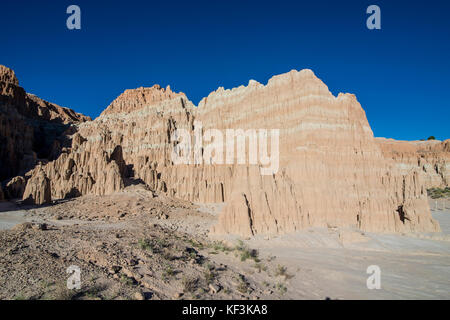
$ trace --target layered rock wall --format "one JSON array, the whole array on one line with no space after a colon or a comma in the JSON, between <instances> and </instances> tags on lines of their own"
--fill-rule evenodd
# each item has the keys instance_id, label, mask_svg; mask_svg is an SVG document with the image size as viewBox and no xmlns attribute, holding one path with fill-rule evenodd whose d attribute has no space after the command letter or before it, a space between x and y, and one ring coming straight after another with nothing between
<instances>
[{"instance_id":1,"label":"layered rock wall","mask_svg":"<svg viewBox=\"0 0 450 320\"><path fill-rule=\"evenodd\" d=\"M275 176L261 176L256 168L239 168L231 181L233 191L217 225L212 232L221 233L237 232L244 235L290 232L311 226L356 226L364 230L383 232L435 231L440 229L431 217L426 200L426 190L419 180L417 172L399 172L393 163L387 161L376 142L363 110L354 95L344 94L334 97L323 83L309 70L302 70L274 77L265 86L253 81L248 86L229 90L218 89L199 104L198 118L212 127L251 128L280 128L280 170Z\"/></svg>"},{"instance_id":2,"label":"layered rock wall","mask_svg":"<svg viewBox=\"0 0 450 320\"><path fill-rule=\"evenodd\" d=\"M41 181L42 173L51 183L51 198L57 199L89 194L103 195L117 191L132 183L144 183L154 190L195 202L226 202L225 207L212 231L217 234L234 233L245 236L291 232L312 226L354 226L366 231L391 232L439 231L439 226L431 217L426 197L426 187L439 181L423 174L423 166L418 165L405 168L400 164L398 156L393 157L391 149L374 137L364 112L354 95L346 94L332 95L324 83L309 69L275 76L265 85L251 80L248 85L230 90L220 88L201 101L198 107L194 106L184 94L156 86L125 91L96 120L76 124L76 132L68 135L71 144L61 148L59 156L41 167L29 171L25 176L26 188L34 181ZM223 132L227 129L280 129L279 144L279 169L274 175L261 175L261 165L239 164L174 164L171 156L175 146L174 133L179 129L185 129L193 136L197 129L203 133L210 129L217 129ZM11 185L18 194L23 186L18 178ZM444 155L441 161L440 174L449 163ZM415 158L411 155L406 163L412 164ZM40 193L33 191L34 198L38 199ZM445 144L441 151L448 154ZM439 175L445 179L446 174Z\"/></svg>"},{"instance_id":3,"label":"layered rock wall","mask_svg":"<svg viewBox=\"0 0 450 320\"><path fill-rule=\"evenodd\" d=\"M392 139L376 138L377 143L381 148L385 158L395 161L397 169L404 173L413 170L418 170L422 181L426 188L439 187L441 188L450 186L450 140L440 141L435 140L423 141L397 141Z\"/></svg>"},{"instance_id":4,"label":"layered rock wall","mask_svg":"<svg viewBox=\"0 0 450 320\"><path fill-rule=\"evenodd\" d=\"M22 174L36 165L37 163L55 159L59 156L61 148L67 143L65 135L75 131L72 125L90 120L90 118L77 113L70 109L61 107L43 100L31 94L27 94L23 88L19 86L19 82L13 70L0 65L0 181Z\"/></svg>"}]
</instances>

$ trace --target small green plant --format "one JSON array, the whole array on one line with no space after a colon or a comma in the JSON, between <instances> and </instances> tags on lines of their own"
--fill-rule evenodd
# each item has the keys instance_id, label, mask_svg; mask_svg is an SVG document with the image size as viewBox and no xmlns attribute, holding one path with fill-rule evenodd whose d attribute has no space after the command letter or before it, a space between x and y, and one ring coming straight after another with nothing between
<instances>
[{"instance_id":1,"label":"small green plant","mask_svg":"<svg viewBox=\"0 0 450 320\"><path fill-rule=\"evenodd\" d=\"M285 266L279 265L278 265L276 270L275 272L275 276L282 276L287 272L287 268Z\"/></svg>"},{"instance_id":2,"label":"small green plant","mask_svg":"<svg viewBox=\"0 0 450 320\"><path fill-rule=\"evenodd\" d=\"M195 291L197 287L198 282L198 278L196 277L183 277L182 282L183 287L183 291L186 293L191 293Z\"/></svg>"},{"instance_id":3,"label":"small green plant","mask_svg":"<svg viewBox=\"0 0 450 320\"><path fill-rule=\"evenodd\" d=\"M138 241L138 245L140 249L150 251L153 253L154 253L154 246L151 240L147 239L141 239Z\"/></svg>"},{"instance_id":4,"label":"small green plant","mask_svg":"<svg viewBox=\"0 0 450 320\"><path fill-rule=\"evenodd\" d=\"M245 261L251 257L250 252L247 250L243 251L240 254L240 259L241 261Z\"/></svg>"},{"instance_id":5,"label":"small green plant","mask_svg":"<svg viewBox=\"0 0 450 320\"><path fill-rule=\"evenodd\" d=\"M162 276L164 280L167 280L175 276L175 270L171 267L173 266L167 265L163 272L163 274Z\"/></svg>"},{"instance_id":6,"label":"small green plant","mask_svg":"<svg viewBox=\"0 0 450 320\"><path fill-rule=\"evenodd\" d=\"M207 263L205 267L206 269L206 271L204 273L205 282L208 284L212 283L216 276L216 275L214 271L215 268L213 264L209 263Z\"/></svg>"},{"instance_id":7,"label":"small green plant","mask_svg":"<svg viewBox=\"0 0 450 320\"><path fill-rule=\"evenodd\" d=\"M55 285L55 282L45 281L47 280L42 280L42 284L41 282L43 288L49 288L54 285Z\"/></svg>"},{"instance_id":8,"label":"small green plant","mask_svg":"<svg viewBox=\"0 0 450 320\"><path fill-rule=\"evenodd\" d=\"M237 288L237 290L243 294L247 294L248 292L248 284L245 282L240 282Z\"/></svg>"},{"instance_id":9,"label":"small green plant","mask_svg":"<svg viewBox=\"0 0 450 320\"><path fill-rule=\"evenodd\" d=\"M194 252L190 252L189 251L188 256L190 259L194 259L194 261L197 257L197 254Z\"/></svg>"},{"instance_id":10,"label":"small green plant","mask_svg":"<svg viewBox=\"0 0 450 320\"><path fill-rule=\"evenodd\" d=\"M217 241L215 242L214 242L212 246L215 251L228 252L232 251L232 248L230 248L222 242Z\"/></svg>"},{"instance_id":11,"label":"small green plant","mask_svg":"<svg viewBox=\"0 0 450 320\"><path fill-rule=\"evenodd\" d=\"M240 251L241 251L246 248L246 247L243 241L242 240L238 240L236 246L235 245L235 250Z\"/></svg>"},{"instance_id":12,"label":"small green plant","mask_svg":"<svg viewBox=\"0 0 450 320\"><path fill-rule=\"evenodd\" d=\"M243 275L239 275L238 279L238 283L237 290L243 294L246 294L250 292L249 284L246 279Z\"/></svg>"},{"instance_id":13,"label":"small green plant","mask_svg":"<svg viewBox=\"0 0 450 320\"><path fill-rule=\"evenodd\" d=\"M156 243L159 247L164 248L169 247L170 245L166 240L162 238L158 238L157 240L156 238Z\"/></svg>"},{"instance_id":14,"label":"small green plant","mask_svg":"<svg viewBox=\"0 0 450 320\"><path fill-rule=\"evenodd\" d=\"M204 272L204 277L207 284L208 284L212 283L215 278L215 273L213 271L209 270L208 270Z\"/></svg>"},{"instance_id":15,"label":"small green plant","mask_svg":"<svg viewBox=\"0 0 450 320\"><path fill-rule=\"evenodd\" d=\"M250 249L244 244L242 240L238 240L236 247L235 245L235 249L237 252L237 256L239 256L241 261L245 261L248 259L253 259L256 263L260 262L259 258L258 257L259 254L257 250L251 249Z\"/></svg>"},{"instance_id":16,"label":"small green plant","mask_svg":"<svg viewBox=\"0 0 450 320\"><path fill-rule=\"evenodd\" d=\"M124 274L121 274L120 281L122 284L131 286L134 285L135 282L134 279L130 278Z\"/></svg>"},{"instance_id":17,"label":"small green plant","mask_svg":"<svg viewBox=\"0 0 450 320\"><path fill-rule=\"evenodd\" d=\"M189 239L187 242L193 247L198 249L200 250L204 249L204 245L203 244L192 239Z\"/></svg>"},{"instance_id":18,"label":"small green plant","mask_svg":"<svg viewBox=\"0 0 450 320\"><path fill-rule=\"evenodd\" d=\"M258 271L258 273L261 273L263 271L267 271L267 267L260 262L256 262L254 265L254 269L255 267Z\"/></svg>"},{"instance_id":19,"label":"small green plant","mask_svg":"<svg viewBox=\"0 0 450 320\"><path fill-rule=\"evenodd\" d=\"M287 288L283 283L279 283L276 285L276 289L283 295L287 292Z\"/></svg>"},{"instance_id":20,"label":"small green plant","mask_svg":"<svg viewBox=\"0 0 450 320\"><path fill-rule=\"evenodd\" d=\"M286 278L287 279L289 279L293 277L294 276L287 273L287 267L280 265L278 265L276 270L275 272L275 276L282 276Z\"/></svg>"}]
</instances>

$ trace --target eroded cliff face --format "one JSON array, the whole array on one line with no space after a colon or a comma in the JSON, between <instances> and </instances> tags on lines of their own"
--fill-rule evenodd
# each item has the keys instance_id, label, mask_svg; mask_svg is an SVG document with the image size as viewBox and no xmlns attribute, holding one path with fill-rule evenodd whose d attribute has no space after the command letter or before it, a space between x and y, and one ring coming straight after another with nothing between
<instances>
[{"instance_id":1,"label":"eroded cliff face","mask_svg":"<svg viewBox=\"0 0 450 320\"><path fill-rule=\"evenodd\" d=\"M376 138L376 142L381 148L386 159L393 160L396 164L396 168L402 172L406 173L412 170L418 170L421 177L421 181L426 188L439 187L441 188L450 186L450 140L440 141L435 140L423 141L397 141L392 139Z\"/></svg>"},{"instance_id":2,"label":"eroded cliff face","mask_svg":"<svg viewBox=\"0 0 450 320\"><path fill-rule=\"evenodd\" d=\"M273 77L266 86L250 81L249 86L225 91L220 89L199 104L199 117L213 127L266 128L280 128L280 171L273 176L260 176L256 168L238 168L231 181L233 190L218 224L212 231L218 233L237 233L248 236L259 233L270 234L290 232L310 226L355 226L367 231L388 232L433 231L439 230L437 223L432 220L426 199L426 191L415 171L401 172L385 158L376 142L363 110L354 95L344 94L334 97L323 83L309 69Z\"/></svg>"},{"instance_id":3,"label":"eroded cliff face","mask_svg":"<svg viewBox=\"0 0 450 320\"><path fill-rule=\"evenodd\" d=\"M90 118L77 113L70 109L61 107L43 100L31 94L27 94L23 88L19 86L19 82L13 70L0 65L0 182L4 180L23 173L32 168L39 162L44 162L55 159L59 156L61 148L68 142L65 137L67 133L73 132L75 124L90 120Z\"/></svg>"},{"instance_id":4,"label":"eroded cliff face","mask_svg":"<svg viewBox=\"0 0 450 320\"><path fill-rule=\"evenodd\" d=\"M177 189L175 181L179 180L176 172L187 173L180 168L171 166L170 155L174 144L170 141L171 134L176 127L192 128L192 117L191 113L192 105L183 94L171 92L170 88L164 89L157 86L150 88L141 88L133 90L128 90L120 96L94 121L78 125L78 132L73 136L71 148L65 149L59 158L44 167L45 173L52 182L52 198L56 199L87 194L105 195L124 188L126 184L145 182L151 189L175 194ZM195 184L195 179L191 179L191 185ZM169 191L168 185L172 186Z\"/></svg>"},{"instance_id":5,"label":"eroded cliff face","mask_svg":"<svg viewBox=\"0 0 450 320\"><path fill-rule=\"evenodd\" d=\"M225 208L219 218L219 223L210 230L215 234L232 233L244 236L286 233L312 226L355 226L367 231L386 232L439 231L439 226L431 217L426 197L427 178L419 165L403 170L399 163L373 135L363 110L354 95L346 94L332 95L324 83L310 70L294 71L274 77L265 85L251 80L248 85L230 90L221 88L204 98L196 108L184 94L156 86L125 91L96 120L77 124L75 134L68 135L72 145L64 147L57 159L27 173L24 180L42 182L45 176L51 183L51 198L57 199L89 194L109 194L133 183L144 183L154 190L165 192L169 195L196 202L226 202ZM174 164L171 155L177 141L172 140L176 129L186 129L193 135L200 122L204 133L208 129L280 129L279 146L280 157L279 169L274 175L261 175L259 165L244 165ZM20 193L22 180L17 179L13 182L15 192Z\"/></svg>"}]
</instances>

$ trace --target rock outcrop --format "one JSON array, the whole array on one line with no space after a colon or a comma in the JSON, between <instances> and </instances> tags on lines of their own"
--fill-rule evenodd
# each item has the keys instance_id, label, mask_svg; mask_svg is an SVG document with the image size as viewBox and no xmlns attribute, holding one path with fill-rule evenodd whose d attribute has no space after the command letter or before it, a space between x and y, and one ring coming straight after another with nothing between
<instances>
[{"instance_id":1,"label":"rock outcrop","mask_svg":"<svg viewBox=\"0 0 450 320\"><path fill-rule=\"evenodd\" d=\"M19 86L19 82L13 70L0 65L0 181L19 175L23 175L28 170L32 169L37 163L55 159L59 156L61 147L71 142L66 140L66 134L75 131L74 125L91 119L90 118L77 113L70 109L58 106L27 93Z\"/></svg>"},{"instance_id":2,"label":"rock outcrop","mask_svg":"<svg viewBox=\"0 0 450 320\"><path fill-rule=\"evenodd\" d=\"M422 182L426 188L439 187L446 187L450 186L450 140L440 141L436 140L420 141L397 141L392 139L376 138L377 143L381 148L385 158L393 160L396 164L397 169L405 173L412 170L417 170L420 174Z\"/></svg>"},{"instance_id":3,"label":"rock outcrop","mask_svg":"<svg viewBox=\"0 0 450 320\"><path fill-rule=\"evenodd\" d=\"M248 87L242 87L231 90L220 89L201 102L199 106L200 117L211 127L252 128L280 128L280 171L273 176L260 176L256 168L238 168L232 180L232 191L218 223L212 231L218 233L232 233L236 231L240 234L250 236L259 233L273 234L291 232L310 226L356 226L365 231L387 232L438 231L439 226L431 217L426 198L426 191L416 172L401 172L384 156L376 142L363 110L353 94L340 94L335 98L323 83L309 70L301 70L274 77L265 86L251 81Z\"/></svg>"},{"instance_id":4,"label":"rock outcrop","mask_svg":"<svg viewBox=\"0 0 450 320\"><path fill-rule=\"evenodd\" d=\"M8 181L6 185L6 189L7 198L12 199L22 198L22 197L24 193L27 182L25 178L21 176L17 176Z\"/></svg>"},{"instance_id":5,"label":"rock outcrop","mask_svg":"<svg viewBox=\"0 0 450 320\"><path fill-rule=\"evenodd\" d=\"M51 203L51 185L50 181L45 174L41 167L35 168L35 172L30 179L29 179L24 192L23 197L24 202L30 204L34 204L38 205L47 204Z\"/></svg>"},{"instance_id":6,"label":"rock outcrop","mask_svg":"<svg viewBox=\"0 0 450 320\"><path fill-rule=\"evenodd\" d=\"M429 182L420 165L403 168L398 158L392 156L390 149L374 137L364 111L353 94L332 95L325 84L310 70L294 71L273 77L266 85L251 80L248 85L230 90L220 88L201 101L198 107L192 104L184 94L157 86L124 91L96 120L76 123L76 132L66 132L69 143L60 147L59 155L42 166L29 171L25 176L28 181L24 196L41 199L42 189L30 186L42 185L42 174L51 181L51 199L59 199L88 194L110 194L131 183L144 183L152 189L176 197L195 202L226 202L218 223L211 231L216 234L231 233L247 236L258 234L277 234L291 232L312 226L324 226L357 227L363 231L394 232L439 231L439 225L432 219L426 197L426 188L439 180L432 178ZM261 175L262 165L246 164L175 164L171 155L178 141L174 140L174 132L185 128L193 137L197 132L204 133L208 128L223 131L227 129L279 129L279 170L271 175ZM444 155L440 161L445 169L449 159ZM448 155L448 147L444 145L441 152ZM412 163L415 156L411 155L408 161Z\"/></svg>"}]
</instances>

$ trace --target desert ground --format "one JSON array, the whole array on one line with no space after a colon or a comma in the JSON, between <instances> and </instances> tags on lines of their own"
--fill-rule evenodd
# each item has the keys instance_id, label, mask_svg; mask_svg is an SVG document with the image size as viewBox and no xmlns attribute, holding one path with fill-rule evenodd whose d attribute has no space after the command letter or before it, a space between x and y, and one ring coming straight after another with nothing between
<instances>
[{"instance_id":1,"label":"desert ground","mask_svg":"<svg viewBox=\"0 0 450 320\"><path fill-rule=\"evenodd\" d=\"M222 205L202 205L174 199L153 192L140 185L132 185L122 191L106 196L84 196L74 199L55 202L46 206L29 206L16 201L0 203L0 299L237 299L450 299L450 200L430 200L433 217L440 222L442 232L431 234L372 234L350 229L341 229L330 225L326 228L311 228L297 233L274 237L260 236L244 239L232 236L212 237L208 235L209 228L216 223ZM369 290L366 285L367 269L371 265L378 265L381 271L381 288ZM71 264L81 268L81 289L67 290L68 268Z\"/></svg>"}]
</instances>

